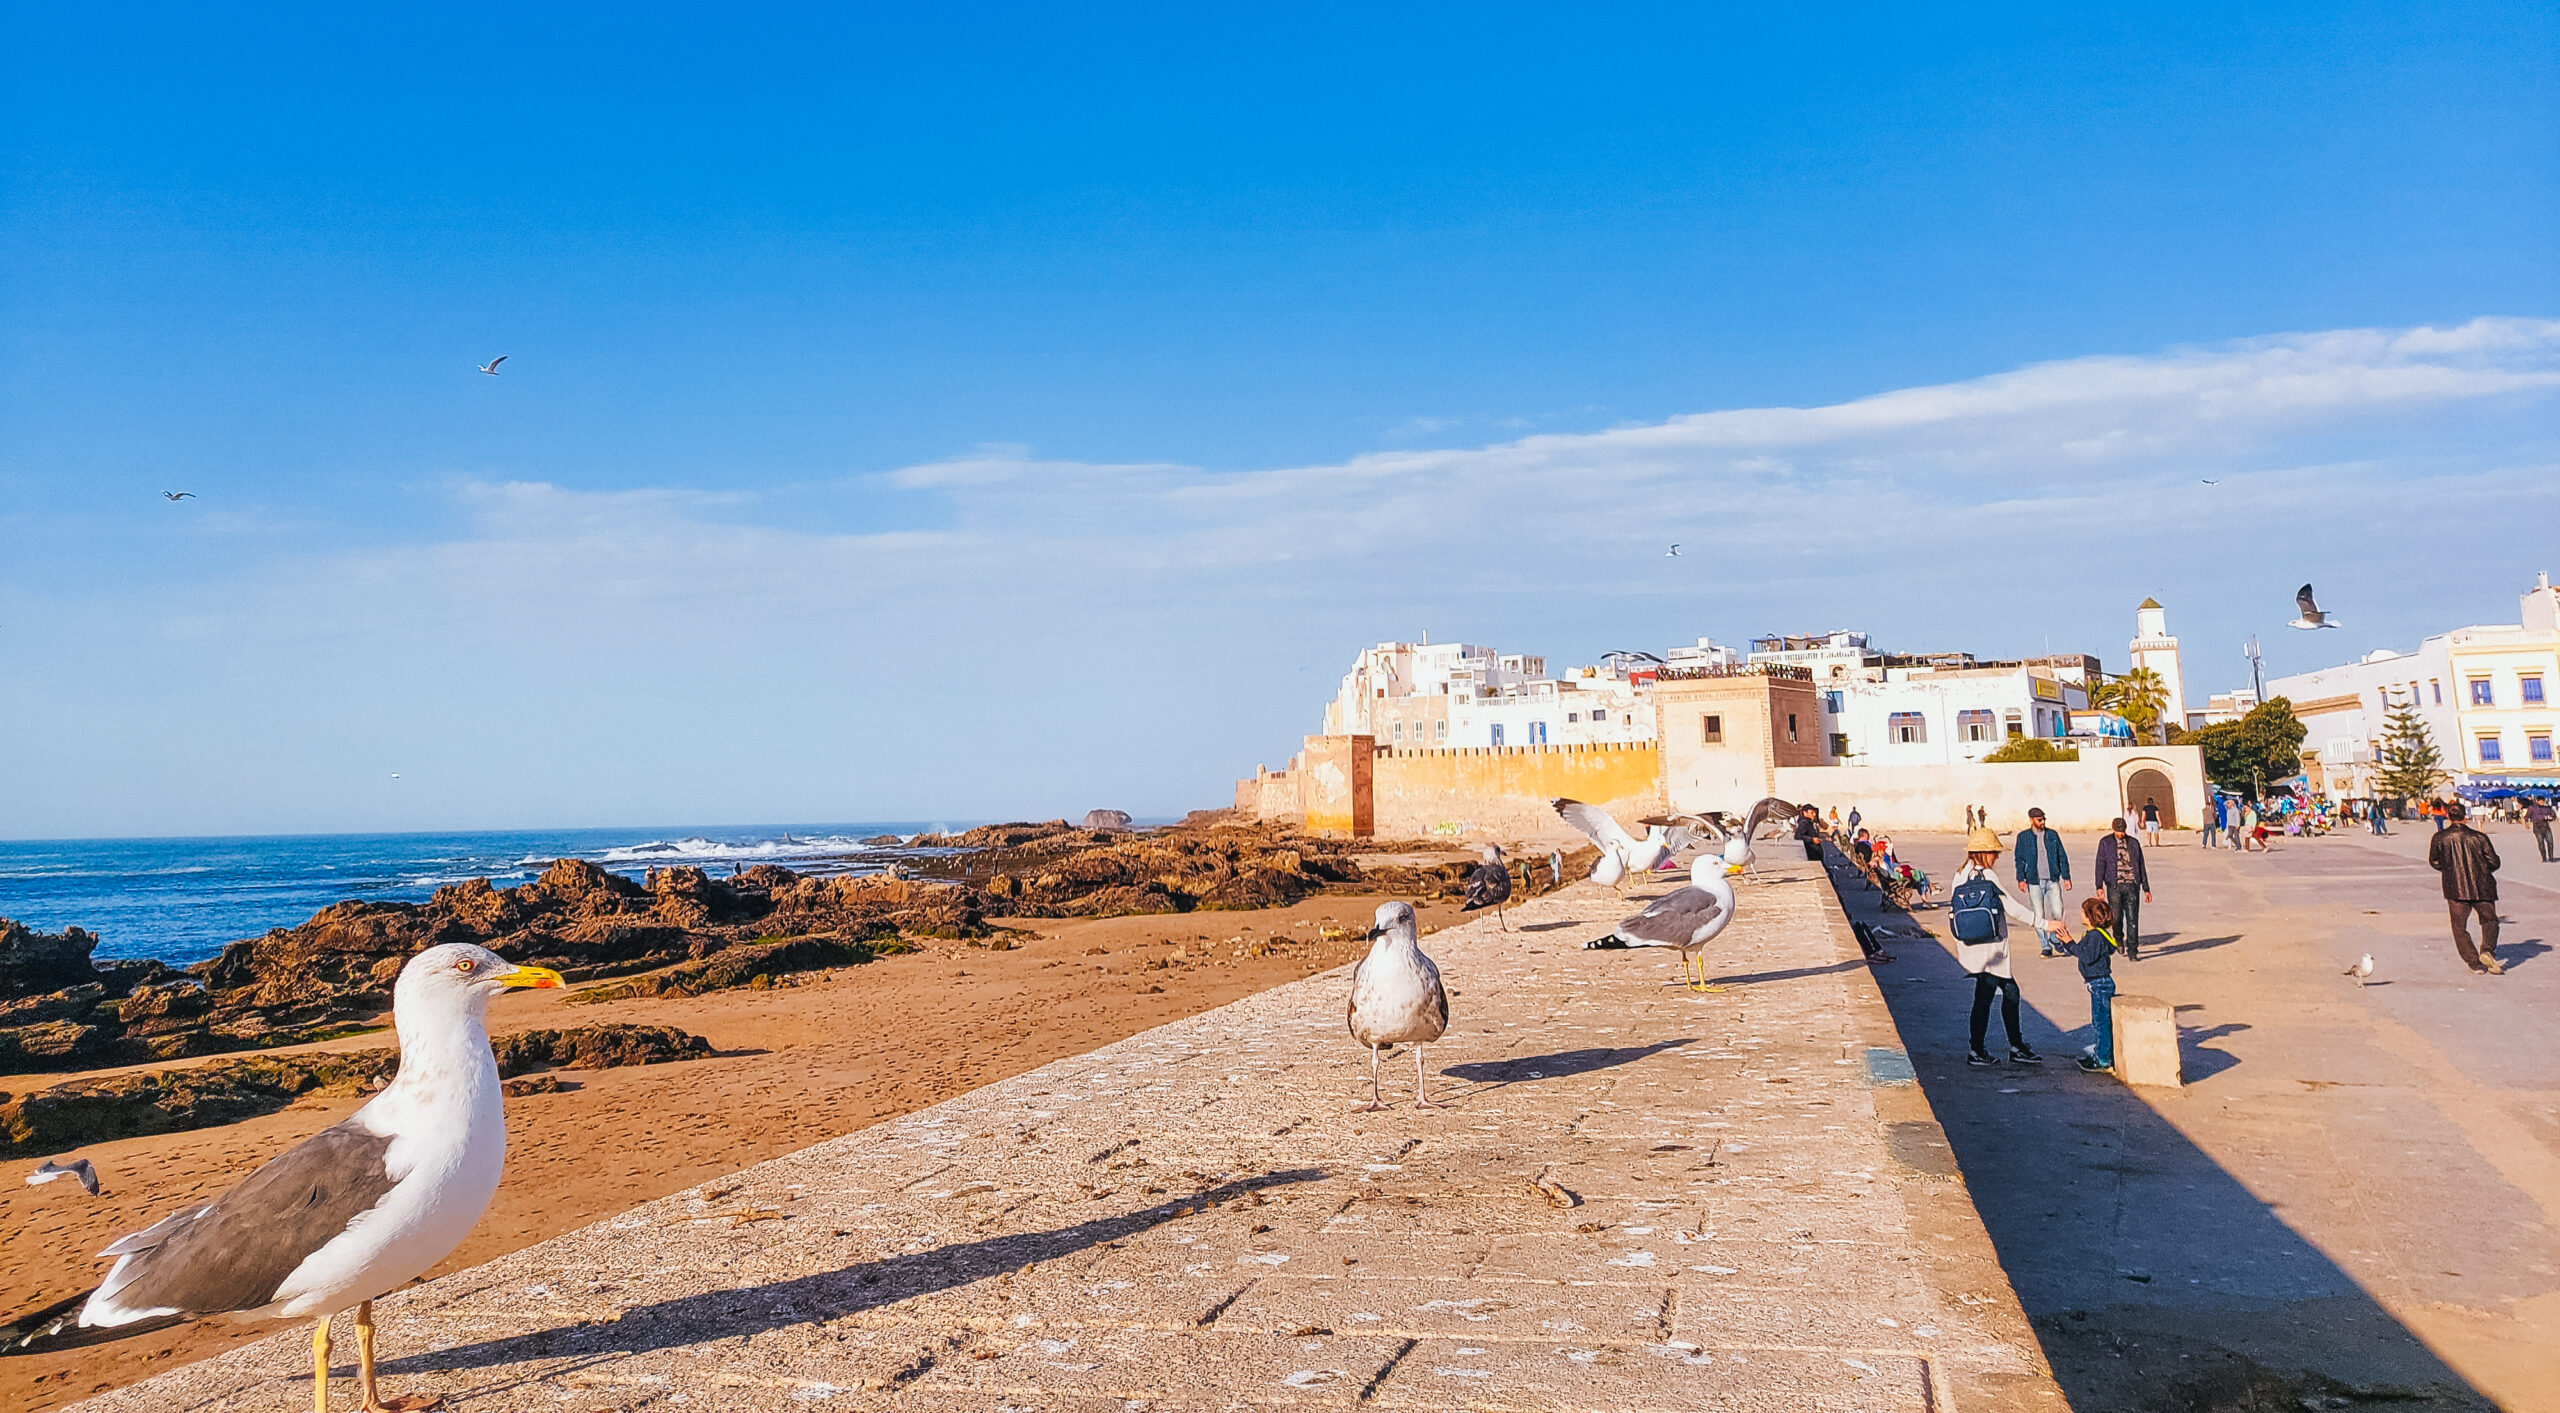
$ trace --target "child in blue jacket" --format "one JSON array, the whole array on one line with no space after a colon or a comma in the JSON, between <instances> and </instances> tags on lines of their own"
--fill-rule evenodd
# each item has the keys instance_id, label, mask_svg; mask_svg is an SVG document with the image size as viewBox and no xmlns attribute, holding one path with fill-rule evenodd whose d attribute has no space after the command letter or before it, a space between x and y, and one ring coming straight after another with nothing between
<instances>
[{"instance_id":1,"label":"child in blue jacket","mask_svg":"<svg viewBox=\"0 0 2560 1413\"><path fill-rule=\"evenodd\" d=\"M2084 900L2081 910L2088 928L2070 948L2091 996L2091 1026L2096 1043L2076 1062L2082 1070L2093 1073L2112 1073L2113 1064L2113 1036L2111 1003L2117 989L2111 970L2112 953L2118 944L2111 931L2116 919L2112 908L2104 898L2092 896Z\"/></svg>"}]
</instances>

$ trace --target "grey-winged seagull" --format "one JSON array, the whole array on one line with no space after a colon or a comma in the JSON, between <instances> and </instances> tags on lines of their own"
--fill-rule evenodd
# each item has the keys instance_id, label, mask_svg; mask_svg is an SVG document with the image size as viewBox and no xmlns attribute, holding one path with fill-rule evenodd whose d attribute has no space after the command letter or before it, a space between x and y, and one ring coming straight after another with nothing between
<instances>
[{"instance_id":1,"label":"grey-winged seagull","mask_svg":"<svg viewBox=\"0 0 2560 1413\"><path fill-rule=\"evenodd\" d=\"M1483 845L1483 861L1468 872L1463 879L1465 890L1461 910L1469 912L1487 907L1495 908L1499 930L1507 931L1507 924L1502 921L1501 907L1513 894L1513 881L1502 850L1498 845Z\"/></svg>"},{"instance_id":2,"label":"grey-winged seagull","mask_svg":"<svg viewBox=\"0 0 2560 1413\"><path fill-rule=\"evenodd\" d=\"M1549 802L1559 816L1598 846L1600 855L1590 875L1592 880L1617 889L1626 877L1649 872L1685 843L1685 835L1677 841L1664 823L1649 823L1644 838L1634 837L1601 806L1559 797Z\"/></svg>"},{"instance_id":3,"label":"grey-winged seagull","mask_svg":"<svg viewBox=\"0 0 2560 1413\"><path fill-rule=\"evenodd\" d=\"M66 1178L74 1178L90 1196L99 1195L102 1189L90 1159L81 1158L64 1165L48 1159L29 1174L25 1181L31 1186L51 1183Z\"/></svg>"},{"instance_id":4,"label":"grey-winged seagull","mask_svg":"<svg viewBox=\"0 0 2560 1413\"><path fill-rule=\"evenodd\" d=\"M1419 949L1417 915L1407 902L1389 902L1376 909L1371 948L1354 970L1346 1020L1353 1039L1370 1049L1373 1101L1357 1111L1372 1112L1386 1109L1378 1077L1380 1048L1394 1043L1414 1048L1417 1077L1416 1109L1436 1109L1444 1106L1428 1101L1422 1048L1445 1034L1449 1014L1446 994L1436 964Z\"/></svg>"},{"instance_id":5,"label":"grey-winged seagull","mask_svg":"<svg viewBox=\"0 0 2560 1413\"><path fill-rule=\"evenodd\" d=\"M434 1406L434 1398L379 1399L375 1383L372 1299L396 1290L453 1250L476 1224L498 1186L506 1152L499 1077L485 1026L487 1001L505 988L560 986L557 972L514 964L480 946L456 943L429 948L408 961L394 985L394 1012L401 1062L394 1082L354 1114L275 1157L209 1205L182 1210L105 1248L117 1261L97 1288L0 1326L0 1354L40 1353L104 1342L219 1313L243 1320L319 1316L314 1332L314 1408L325 1413L332 1313L354 1306L364 1407L374 1413Z\"/></svg>"},{"instance_id":6,"label":"grey-winged seagull","mask_svg":"<svg viewBox=\"0 0 2560 1413\"><path fill-rule=\"evenodd\" d=\"M2296 596L2299 616L2286 626L2301 630L2313 630L2339 627L2332 617L2317 606L2312 585L2307 583L2300 587Z\"/></svg>"},{"instance_id":7,"label":"grey-winged seagull","mask_svg":"<svg viewBox=\"0 0 2560 1413\"><path fill-rule=\"evenodd\" d=\"M1700 993L1724 989L1705 983L1706 967L1700 951L1729 925L1735 913L1736 897L1725 875L1737 866L1716 855L1701 855L1691 863L1692 883L1653 902L1640 913L1621 922L1611 934L1585 944L1586 949L1603 950L1668 946L1681 954L1684 985ZM1690 965L1693 957L1698 958L1694 976Z\"/></svg>"},{"instance_id":8,"label":"grey-winged seagull","mask_svg":"<svg viewBox=\"0 0 2560 1413\"><path fill-rule=\"evenodd\" d=\"M498 366L507 360L507 355L500 355L486 364L477 365L477 370L487 375L498 376Z\"/></svg>"}]
</instances>

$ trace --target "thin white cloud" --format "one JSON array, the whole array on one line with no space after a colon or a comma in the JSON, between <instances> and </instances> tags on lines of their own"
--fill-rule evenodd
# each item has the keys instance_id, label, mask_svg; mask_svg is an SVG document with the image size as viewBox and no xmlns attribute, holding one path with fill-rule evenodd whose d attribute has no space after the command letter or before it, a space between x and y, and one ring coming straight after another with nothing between
<instances>
[{"instance_id":1,"label":"thin white cloud","mask_svg":"<svg viewBox=\"0 0 2560 1413\"><path fill-rule=\"evenodd\" d=\"M1286 755L1351 650L1378 637L1430 632L1571 657L1626 643L1850 626L1909 649L2082 650L2119 660L2133 602L2157 594L2193 645L2191 679L2219 686L2232 646L2281 622L2293 585L2311 577L2365 638L2318 647L2347 655L2461 621L2507 617L2560 515L2560 320L2486 319L2444 329L2338 331L2062 362L1819 407L1732 409L1577 435L1541 434L1474 448L1380 450L1335 463L1227 473L1163 462L1067 463L1004 445L865 478L869 496L919 499L924 529L862 533L791 523L751 495L464 482L453 492L467 531L444 542L262 561L238 575L173 591L114 590L1 606L23 664L0 695L9 724L48 744L0 808L0 833L976 814L1214 803L1225 774ZM374 761L403 759L406 816L380 818Z\"/></svg>"}]
</instances>

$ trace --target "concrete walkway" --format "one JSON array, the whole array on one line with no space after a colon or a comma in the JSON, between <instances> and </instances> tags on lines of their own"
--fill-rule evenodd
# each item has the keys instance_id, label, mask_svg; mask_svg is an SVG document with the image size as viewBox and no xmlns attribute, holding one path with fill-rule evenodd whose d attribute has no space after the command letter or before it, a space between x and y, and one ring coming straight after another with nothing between
<instances>
[{"instance_id":1,"label":"concrete walkway","mask_svg":"<svg viewBox=\"0 0 2560 1413\"><path fill-rule=\"evenodd\" d=\"M774 1161L383 1302L389 1393L438 1391L466 1411L692 1408L1133 1409L1340 1407L1516 1409L2059 1410L2063 1405L1817 868L1796 861L1742 886L1742 914L1714 955L1732 988L1706 996L1677 989L1670 955L1581 950L1630 906L1587 883L1512 911L1509 934L1482 920L1425 939L1453 986L1453 1032L1428 1054L1445 1112L1360 1114L1366 1060L1343 1033L1344 972L1295 983ZM94 1410L307 1408L303 1329L81 1405ZM1411 1100L1410 1059L1387 1065L1390 1099Z\"/></svg>"},{"instance_id":2,"label":"concrete walkway","mask_svg":"<svg viewBox=\"0 0 2560 1413\"><path fill-rule=\"evenodd\" d=\"M2178 1008L2188 1088L2134 1091L2066 1064L2087 1040L2088 996L2071 961L2037 959L2031 939L2016 966L2028 1001L2028 1040L2053 1061L2043 1069L1970 1070L1963 1063L1970 984L1941 940L1904 944L1879 977L1985 1220L2074 1408L2296 1406L2302 1398L2354 1397L2357 1407L2487 1407L2560 1413L2560 1053L2550 1042L2560 999L2560 959L2550 955L2560 896L2530 881L2560 873L2535 861L2527 834L2502 831L2506 977L2473 976L2455 957L2423 837L2278 839L2269 854L2201 850L2185 835L2149 853L2156 900L2144 909L2145 960L2115 967L2122 992L2166 999ZM1902 837L1903 851L1944 879L1962 856L1957 837ZM1944 912L1879 916L1853 880L1845 896L1860 918L1945 933ZM2378 964L2370 987L2340 974L2368 951ZM2084 879L2094 838L2066 839ZM2168 1397L2179 1387L2210 1395L2185 1404Z\"/></svg>"}]
</instances>

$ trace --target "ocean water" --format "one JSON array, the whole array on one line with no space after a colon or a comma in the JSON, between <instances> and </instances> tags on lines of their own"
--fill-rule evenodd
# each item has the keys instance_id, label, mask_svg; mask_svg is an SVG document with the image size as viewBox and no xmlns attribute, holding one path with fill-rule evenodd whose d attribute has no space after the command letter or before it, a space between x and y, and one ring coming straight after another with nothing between
<instances>
[{"instance_id":1,"label":"ocean water","mask_svg":"<svg viewBox=\"0 0 2560 1413\"><path fill-rule=\"evenodd\" d=\"M975 821L891 821L742 828L601 829L417 834L0 842L0 915L49 933L74 924L99 934L98 958L156 958L180 967L213 956L226 943L303 922L323 906L349 899L420 902L446 884L482 877L501 887L530 880L556 858L577 857L638 880L649 868L685 862L722 876L732 867L772 862L805 873L869 873L909 853L902 848L864 846L861 839L967 827Z\"/></svg>"}]
</instances>

